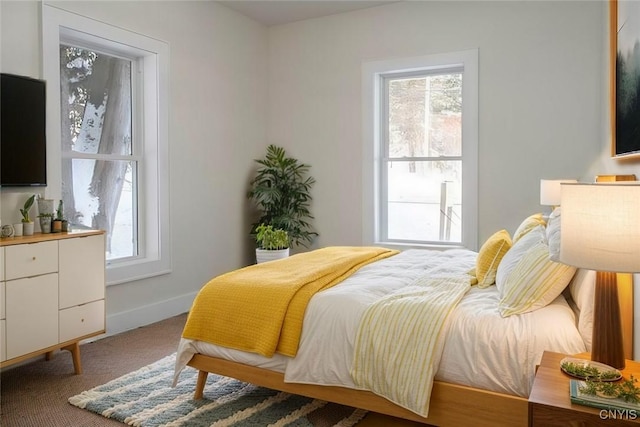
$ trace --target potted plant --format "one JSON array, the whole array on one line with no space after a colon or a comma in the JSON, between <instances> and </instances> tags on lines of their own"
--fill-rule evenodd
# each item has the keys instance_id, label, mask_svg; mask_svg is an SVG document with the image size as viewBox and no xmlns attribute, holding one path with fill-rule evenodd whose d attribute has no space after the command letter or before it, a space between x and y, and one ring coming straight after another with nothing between
<instances>
[{"instance_id":1,"label":"potted plant","mask_svg":"<svg viewBox=\"0 0 640 427\"><path fill-rule=\"evenodd\" d=\"M289 256L289 238L287 232L282 229L275 229L270 225L260 224L256 229L256 241L258 245L256 249L256 257L257 263L260 263L277 259L285 258Z\"/></svg>"},{"instance_id":2,"label":"potted plant","mask_svg":"<svg viewBox=\"0 0 640 427\"><path fill-rule=\"evenodd\" d=\"M54 217L54 213L39 213L38 217L40 221L41 233L46 234L51 233L51 231L52 221Z\"/></svg>"},{"instance_id":3,"label":"potted plant","mask_svg":"<svg viewBox=\"0 0 640 427\"><path fill-rule=\"evenodd\" d=\"M255 235L260 224L270 225L275 229L281 229L287 232L290 244L306 246L319 234L312 230L309 220L313 218L310 211L310 203L312 199L310 192L312 186L315 182L314 178L308 176L309 165L301 163L296 159L287 157L284 149L273 145L269 145L264 159L255 160L259 165L256 176L250 183L251 187L247 195L249 199L253 200L261 212L259 220L252 225L251 235Z\"/></svg>"},{"instance_id":4,"label":"potted plant","mask_svg":"<svg viewBox=\"0 0 640 427\"><path fill-rule=\"evenodd\" d=\"M60 200L57 208L55 217L52 222L52 227L51 231L54 233L65 231L67 231L67 227L64 226L65 221L63 217L63 202L64 201Z\"/></svg>"},{"instance_id":5,"label":"potted plant","mask_svg":"<svg viewBox=\"0 0 640 427\"><path fill-rule=\"evenodd\" d=\"M34 231L34 222L30 218L29 212L34 203L35 197L36 195L34 194L25 201L24 206L20 210L22 216L23 234L24 236L28 236L33 235Z\"/></svg>"}]
</instances>

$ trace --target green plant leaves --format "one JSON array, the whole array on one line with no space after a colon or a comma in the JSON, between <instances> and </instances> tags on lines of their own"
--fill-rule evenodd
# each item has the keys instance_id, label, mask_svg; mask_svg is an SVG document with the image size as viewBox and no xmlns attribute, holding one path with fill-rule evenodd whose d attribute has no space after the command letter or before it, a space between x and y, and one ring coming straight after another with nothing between
<instances>
[{"instance_id":1,"label":"green plant leaves","mask_svg":"<svg viewBox=\"0 0 640 427\"><path fill-rule=\"evenodd\" d=\"M20 208L20 211L23 217L22 222L31 222L29 215L29 211L33 205L35 198L36 195L34 194L26 200L24 205L23 208Z\"/></svg>"},{"instance_id":2,"label":"green plant leaves","mask_svg":"<svg viewBox=\"0 0 640 427\"><path fill-rule=\"evenodd\" d=\"M287 157L284 148L269 144L265 158L256 160L259 166L256 175L250 184L251 188L246 196L256 203L261 212L261 218L252 226L252 234L256 233L256 228L261 224L271 225L275 229L282 229L286 231L292 244L306 246L312 242L317 233L312 231L309 220L313 218L310 209L311 196L310 191L315 182L314 178L308 175L310 166L300 162L296 159Z\"/></svg>"}]
</instances>

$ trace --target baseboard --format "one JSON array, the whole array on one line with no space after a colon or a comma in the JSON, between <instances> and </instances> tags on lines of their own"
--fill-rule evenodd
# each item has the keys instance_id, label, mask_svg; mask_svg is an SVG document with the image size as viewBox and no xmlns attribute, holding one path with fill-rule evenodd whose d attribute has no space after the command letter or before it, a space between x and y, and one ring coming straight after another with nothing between
<instances>
[{"instance_id":1,"label":"baseboard","mask_svg":"<svg viewBox=\"0 0 640 427\"><path fill-rule=\"evenodd\" d=\"M187 312L190 308L197 292L194 292L167 300L139 307L135 309L107 315L106 317L107 333L96 338L102 338L120 333L153 323Z\"/></svg>"}]
</instances>

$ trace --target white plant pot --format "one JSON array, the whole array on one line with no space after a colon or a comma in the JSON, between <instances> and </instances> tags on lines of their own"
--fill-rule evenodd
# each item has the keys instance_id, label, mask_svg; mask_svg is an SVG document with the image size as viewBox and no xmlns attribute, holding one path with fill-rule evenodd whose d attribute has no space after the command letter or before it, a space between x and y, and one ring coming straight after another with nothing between
<instances>
[{"instance_id":1,"label":"white plant pot","mask_svg":"<svg viewBox=\"0 0 640 427\"><path fill-rule=\"evenodd\" d=\"M26 236L30 236L34 234L34 222L23 222L23 235Z\"/></svg>"},{"instance_id":2,"label":"white plant pot","mask_svg":"<svg viewBox=\"0 0 640 427\"><path fill-rule=\"evenodd\" d=\"M258 264L264 262L276 260L288 257L289 255L289 248L285 249L279 250L272 250L256 249L256 259Z\"/></svg>"}]
</instances>

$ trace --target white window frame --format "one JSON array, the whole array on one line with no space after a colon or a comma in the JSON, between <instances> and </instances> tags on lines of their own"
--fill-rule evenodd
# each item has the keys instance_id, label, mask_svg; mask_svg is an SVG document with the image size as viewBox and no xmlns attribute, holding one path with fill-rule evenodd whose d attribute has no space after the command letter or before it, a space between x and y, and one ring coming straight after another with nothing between
<instances>
[{"instance_id":1,"label":"white window frame","mask_svg":"<svg viewBox=\"0 0 640 427\"><path fill-rule=\"evenodd\" d=\"M171 273L170 221L169 216L168 95L169 73L169 47L167 43L57 8L48 4L42 4L43 76L47 82L47 161L49 185L46 190L47 197L57 199L61 198L61 172L62 158L61 141L59 52L61 43L75 42L104 51L105 41L112 41L118 44L121 52L123 45L132 47L127 53L139 58L136 62L140 72L138 93L133 102L141 102L145 111L140 117L133 117L140 124L136 134L143 135L142 142L138 142L134 149L142 150L138 171L138 256L109 262L106 267L108 285L123 283L164 274Z\"/></svg>"},{"instance_id":2,"label":"white window frame","mask_svg":"<svg viewBox=\"0 0 640 427\"><path fill-rule=\"evenodd\" d=\"M463 247L477 251L478 233L478 53L477 48L469 50L416 57L366 62L362 66L362 87L363 177L363 244L370 245L398 246L403 248L416 247L425 247L446 249L454 247ZM384 108L383 95L383 79L385 75L397 73L425 72L449 69L462 66L463 72L462 97L463 101L462 114L462 245L454 245L448 242L423 244L417 243L402 243L386 241L382 229L384 222L381 217L383 210L381 204L385 199L383 192L387 186L383 184L384 175L382 171L385 142L383 136L385 125L381 119L381 112Z\"/></svg>"}]
</instances>

